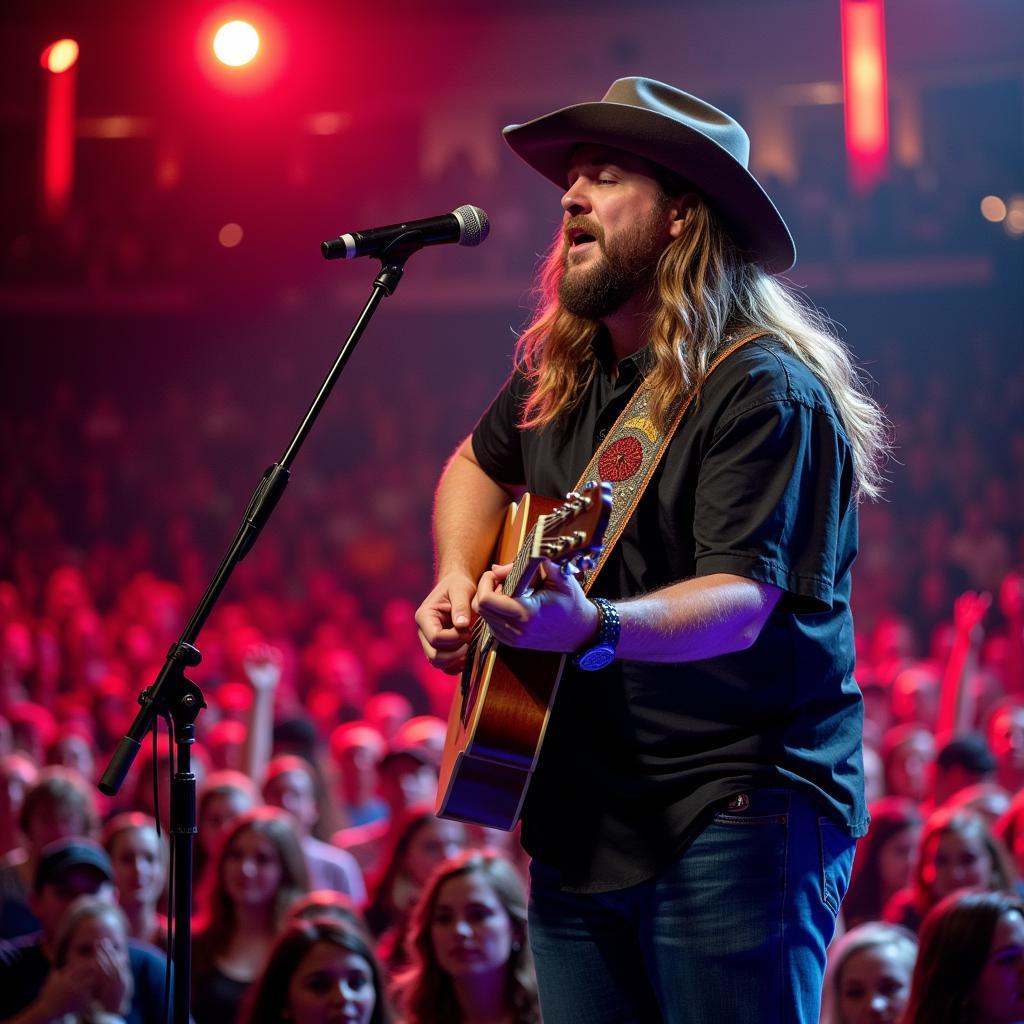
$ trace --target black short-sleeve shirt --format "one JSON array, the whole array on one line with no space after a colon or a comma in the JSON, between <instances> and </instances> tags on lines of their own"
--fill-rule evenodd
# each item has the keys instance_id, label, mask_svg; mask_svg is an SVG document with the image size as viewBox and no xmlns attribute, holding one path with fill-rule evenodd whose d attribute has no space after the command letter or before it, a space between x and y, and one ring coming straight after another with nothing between
<instances>
[{"instance_id":1,"label":"black short-sleeve shirt","mask_svg":"<svg viewBox=\"0 0 1024 1024\"><path fill-rule=\"evenodd\" d=\"M700 830L718 802L755 785L791 786L810 792L855 837L867 830L861 750L862 698L853 677L854 637L849 603L851 567L858 549L851 448L825 388L804 363L769 338L744 345L718 367L686 414L635 511L590 593L622 600L692 577L728 572L777 586L784 592L756 642L746 650L696 662L668 664L617 661L595 673L566 668L523 815L523 843L531 855L561 871L563 888L584 892L615 890L652 878L668 865ZM641 381L650 356L646 349L619 363L616 377L598 343L599 368L584 399L557 428L521 430L517 425L529 384L516 370L473 430L472 445L479 463L493 479L556 498L570 490Z\"/></svg>"}]
</instances>

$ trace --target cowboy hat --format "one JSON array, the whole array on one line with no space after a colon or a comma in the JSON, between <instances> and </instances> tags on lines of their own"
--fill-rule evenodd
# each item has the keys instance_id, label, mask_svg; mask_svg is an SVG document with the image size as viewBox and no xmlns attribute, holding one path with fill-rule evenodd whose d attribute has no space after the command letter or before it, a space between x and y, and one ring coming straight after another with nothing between
<instances>
[{"instance_id":1,"label":"cowboy hat","mask_svg":"<svg viewBox=\"0 0 1024 1024\"><path fill-rule=\"evenodd\" d=\"M526 163L564 189L574 147L584 143L604 144L642 157L673 171L707 199L742 252L772 275L791 269L796 259L794 242L778 210L748 169L749 136L735 119L696 97L653 79L630 77L615 81L600 102L577 103L521 124L507 126L502 130L507 143Z\"/></svg>"}]
</instances>

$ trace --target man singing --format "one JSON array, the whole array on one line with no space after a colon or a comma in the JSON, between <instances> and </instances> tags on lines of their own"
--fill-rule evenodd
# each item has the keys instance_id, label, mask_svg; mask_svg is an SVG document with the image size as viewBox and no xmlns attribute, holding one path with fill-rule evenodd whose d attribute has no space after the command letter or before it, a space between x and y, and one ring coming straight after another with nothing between
<instances>
[{"instance_id":1,"label":"man singing","mask_svg":"<svg viewBox=\"0 0 1024 1024\"><path fill-rule=\"evenodd\" d=\"M885 419L864 390L843 343L775 277L795 263L793 241L776 208L748 170L748 136L733 118L691 95L647 78L617 80L600 102L583 102L504 130L517 155L563 190L561 231L541 271L542 302L517 346L515 371L446 467L437 492L435 518L438 582L416 613L421 640L430 662L454 673L464 664L473 615L481 615L502 645L570 653L523 816L522 842L532 857L529 930L546 1024L693 1022L752 1024L816 1022L826 950L852 865L854 840L866 831L861 752L862 701L853 677L854 637L849 603L859 498L879 493ZM549 564L544 583L517 599L502 592L509 567L489 565L505 507L523 490L557 498L573 487L599 447L616 480L638 469L621 434L620 416L638 389L647 389L643 430L669 441L590 592Z\"/></svg>"}]
</instances>

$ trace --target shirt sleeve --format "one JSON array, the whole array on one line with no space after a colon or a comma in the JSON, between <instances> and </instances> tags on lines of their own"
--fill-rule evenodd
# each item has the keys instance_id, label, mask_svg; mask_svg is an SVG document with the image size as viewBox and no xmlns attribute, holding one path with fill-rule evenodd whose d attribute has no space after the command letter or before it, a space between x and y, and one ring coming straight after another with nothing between
<instances>
[{"instance_id":1,"label":"shirt sleeve","mask_svg":"<svg viewBox=\"0 0 1024 1024\"><path fill-rule=\"evenodd\" d=\"M527 387L521 372L517 370L508 379L481 418L472 434L473 451L480 465L491 478L504 484L519 485L526 483L521 431L518 426Z\"/></svg>"},{"instance_id":2,"label":"shirt sleeve","mask_svg":"<svg viewBox=\"0 0 1024 1024\"><path fill-rule=\"evenodd\" d=\"M840 524L850 497L852 472L848 441L829 412L791 399L763 401L744 409L720 425L702 461L696 495L694 523L697 574L730 573L773 585L788 593L793 611L815 613L832 608Z\"/></svg>"}]
</instances>

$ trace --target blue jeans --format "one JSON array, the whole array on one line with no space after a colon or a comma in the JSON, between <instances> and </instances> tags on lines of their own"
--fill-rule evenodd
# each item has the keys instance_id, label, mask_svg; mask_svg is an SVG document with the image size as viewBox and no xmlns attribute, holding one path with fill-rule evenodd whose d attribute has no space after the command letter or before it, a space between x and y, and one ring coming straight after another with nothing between
<instances>
[{"instance_id":1,"label":"blue jeans","mask_svg":"<svg viewBox=\"0 0 1024 1024\"><path fill-rule=\"evenodd\" d=\"M535 861L531 866L529 936L536 963L544 1024L817 1024L826 952L852 868L854 841L804 794L787 789L761 789L735 798L720 810L679 859L656 878L622 890L597 894L565 893L558 889L558 871Z\"/></svg>"}]
</instances>

